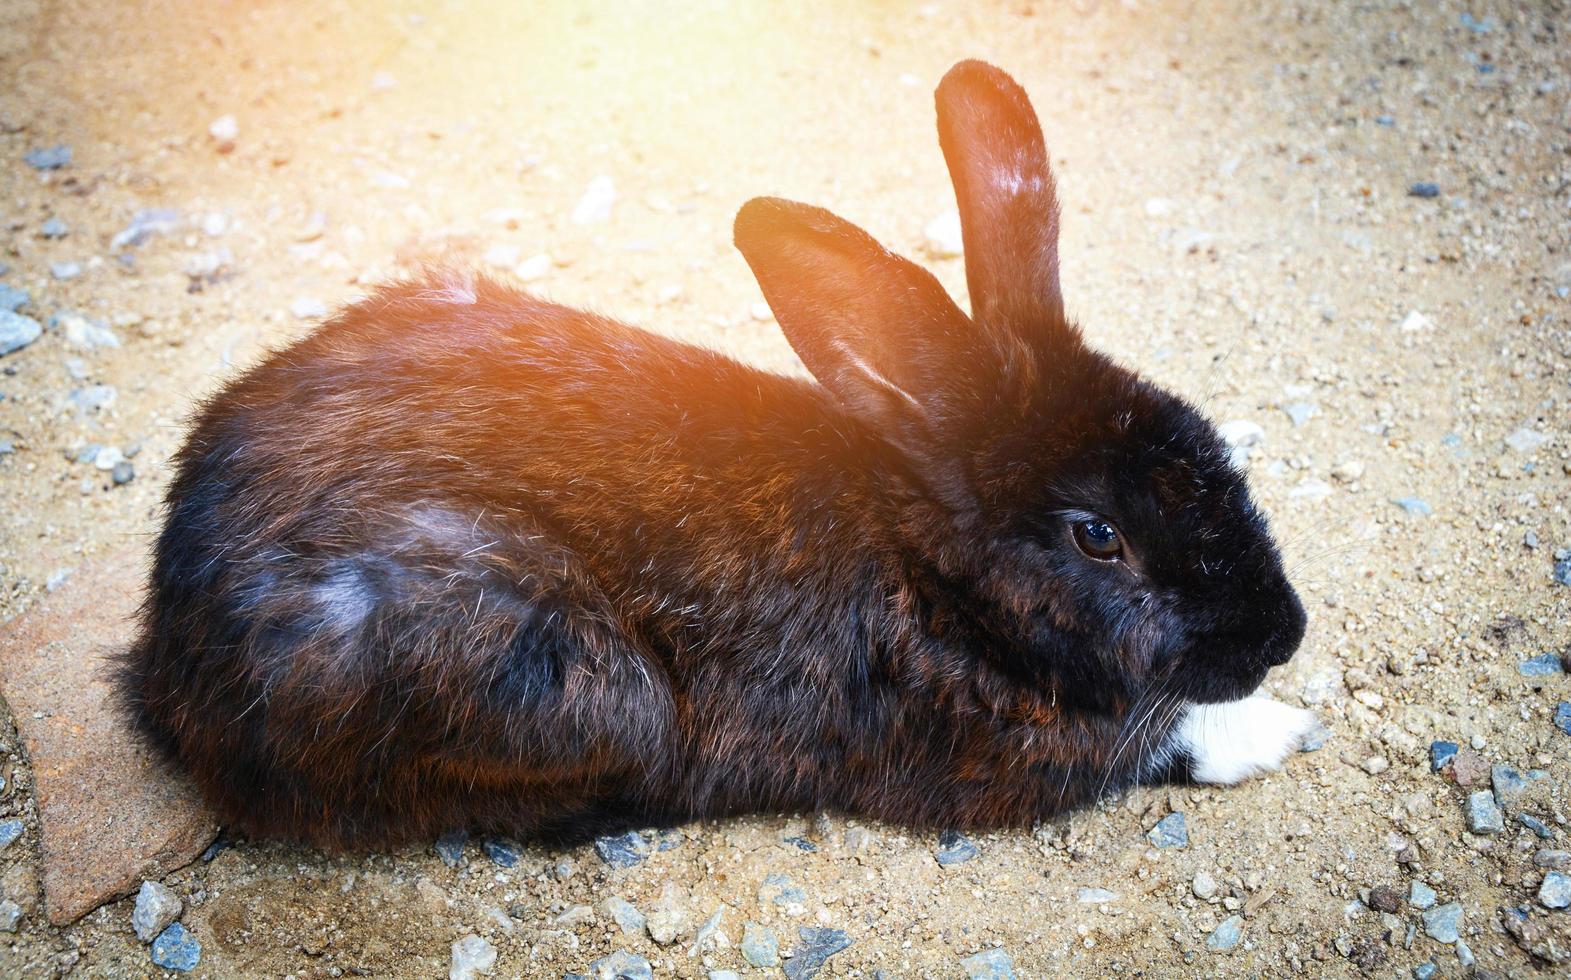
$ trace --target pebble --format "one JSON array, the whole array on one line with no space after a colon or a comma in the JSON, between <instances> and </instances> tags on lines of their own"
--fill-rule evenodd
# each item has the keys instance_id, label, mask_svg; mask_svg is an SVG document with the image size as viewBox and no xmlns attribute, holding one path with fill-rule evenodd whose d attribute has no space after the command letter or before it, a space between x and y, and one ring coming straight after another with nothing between
<instances>
[{"instance_id":1,"label":"pebble","mask_svg":"<svg viewBox=\"0 0 1571 980\"><path fill-rule=\"evenodd\" d=\"M1496 835L1504 830L1503 814L1496 801L1494 794L1488 791L1479 791L1468 795L1466 802L1466 818L1469 831L1481 835Z\"/></svg>"},{"instance_id":2,"label":"pebble","mask_svg":"<svg viewBox=\"0 0 1571 980\"><path fill-rule=\"evenodd\" d=\"M1502 764L1496 764L1491 767L1491 782L1496 803L1502 808L1509 810L1514 809L1528 789L1528 780L1512 767Z\"/></svg>"},{"instance_id":3,"label":"pebble","mask_svg":"<svg viewBox=\"0 0 1571 980\"><path fill-rule=\"evenodd\" d=\"M177 922L168 926L153 942L151 950L152 961L160 967L185 972L192 970L198 963L201 955L201 946L197 939Z\"/></svg>"},{"instance_id":4,"label":"pebble","mask_svg":"<svg viewBox=\"0 0 1571 980\"><path fill-rule=\"evenodd\" d=\"M30 294L26 291L0 282L0 312L14 312L30 302Z\"/></svg>"},{"instance_id":5,"label":"pebble","mask_svg":"<svg viewBox=\"0 0 1571 980\"><path fill-rule=\"evenodd\" d=\"M78 278L82 273L82 263L72 260L67 261L51 262L49 268L51 275L54 279L61 281L68 281Z\"/></svg>"},{"instance_id":6,"label":"pebble","mask_svg":"<svg viewBox=\"0 0 1571 980\"><path fill-rule=\"evenodd\" d=\"M1408 196L1427 199L1439 197L1440 189L1437 183L1431 182L1415 182L1408 187Z\"/></svg>"},{"instance_id":7,"label":"pebble","mask_svg":"<svg viewBox=\"0 0 1571 980\"><path fill-rule=\"evenodd\" d=\"M610 219L617 196L613 179L608 175L601 174L591 179L586 189L571 213L571 221L575 224L584 225L604 222Z\"/></svg>"},{"instance_id":8,"label":"pebble","mask_svg":"<svg viewBox=\"0 0 1571 980\"><path fill-rule=\"evenodd\" d=\"M1317 719L1311 729L1303 735L1298 747L1299 751L1305 753L1318 751L1324 747L1330 736L1330 730Z\"/></svg>"},{"instance_id":9,"label":"pebble","mask_svg":"<svg viewBox=\"0 0 1571 980\"><path fill-rule=\"evenodd\" d=\"M1435 321L1419 311L1413 309L1404 317L1399 326L1399 330L1404 333L1414 333L1423 332L1433 329Z\"/></svg>"},{"instance_id":10,"label":"pebble","mask_svg":"<svg viewBox=\"0 0 1571 980\"><path fill-rule=\"evenodd\" d=\"M570 929L585 923L593 921L595 916L594 910L589 906L582 903L568 908L554 918L553 923L558 926Z\"/></svg>"},{"instance_id":11,"label":"pebble","mask_svg":"<svg viewBox=\"0 0 1571 980\"><path fill-rule=\"evenodd\" d=\"M1432 908L1437 900L1436 892L1425 883L1414 880L1410 884L1408 903L1414 907L1423 910Z\"/></svg>"},{"instance_id":12,"label":"pebble","mask_svg":"<svg viewBox=\"0 0 1571 980\"><path fill-rule=\"evenodd\" d=\"M144 880L137 895L131 918L132 927L138 939L144 943L151 943L168 927L178 919L183 909L183 902L174 891L161 883L153 880Z\"/></svg>"},{"instance_id":13,"label":"pebble","mask_svg":"<svg viewBox=\"0 0 1571 980\"><path fill-rule=\"evenodd\" d=\"M1571 876L1558 871L1552 871L1546 874L1538 892L1538 898L1541 904L1550 909L1564 909L1571 905Z\"/></svg>"},{"instance_id":14,"label":"pebble","mask_svg":"<svg viewBox=\"0 0 1571 980\"><path fill-rule=\"evenodd\" d=\"M1209 873L1202 871L1195 874L1191 884L1191 890L1196 897L1208 901L1218 893L1218 886L1216 881Z\"/></svg>"},{"instance_id":15,"label":"pebble","mask_svg":"<svg viewBox=\"0 0 1571 980\"><path fill-rule=\"evenodd\" d=\"M818 846L806 838L799 836L790 836L782 839L782 843L795 847L799 850L810 853L814 853L818 851Z\"/></svg>"},{"instance_id":16,"label":"pebble","mask_svg":"<svg viewBox=\"0 0 1571 980\"><path fill-rule=\"evenodd\" d=\"M469 836L466 830L453 830L441 835L435 842L433 846L434 851L445 864L453 869L462 865L464 848Z\"/></svg>"},{"instance_id":17,"label":"pebble","mask_svg":"<svg viewBox=\"0 0 1571 980\"><path fill-rule=\"evenodd\" d=\"M59 311L48 320L50 328L59 331L69 346L81 350L88 350L108 348L117 349L121 346L120 339L107 324L92 320L73 311Z\"/></svg>"},{"instance_id":18,"label":"pebble","mask_svg":"<svg viewBox=\"0 0 1571 980\"><path fill-rule=\"evenodd\" d=\"M1541 849L1535 852L1533 861L1536 866L1551 870L1566 870L1571 869L1571 851L1555 849Z\"/></svg>"},{"instance_id":19,"label":"pebble","mask_svg":"<svg viewBox=\"0 0 1571 980\"><path fill-rule=\"evenodd\" d=\"M1162 818L1146 835L1148 840L1157 847L1162 848L1176 847L1180 848L1187 847L1188 841L1187 827L1185 814L1181 812L1173 812Z\"/></svg>"},{"instance_id":20,"label":"pebble","mask_svg":"<svg viewBox=\"0 0 1571 980\"><path fill-rule=\"evenodd\" d=\"M1206 941L1206 947L1214 951L1223 951L1232 949L1237 946L1242 937L1243 918L1239 915L1232 915L1223 921L1210 935Z\"/></svg>"},{"instance_id":21,"label":"pebble","mask_svg":"<svg viewBox=\"0 0 1571 980\"><path fill-rule=\"evenodd\" d=\"M48 239L58 239L66 237L69 233L69 228L66 223L57 217L51 217L42 223L39 228L39 236Z\"/></svg>"},{"instance_id":22,"label":"pebble","mask_svg":"<svg viewBox=\"0 0 1571 980\"><path fill-rule=\"evenodd\" d=\"M1279 407L1288 416L1294 427L1303 427L1313 415L1317 414L1319 408L1315 403L1306 401L1296 401L1283 404Z\"/></svg>"},{"instance_id":23,"label":"pebble","mask_svg":"<svg viewBox=\"0 0 1571 980\"><path fill-rule=\"evenodd\" d=\"M0 932L12 933L16 932L23 914L23 910L19 904L12 900L8 899L0 902Z\"/></svg>"},{"instance_id":24,"label":"pebble","mask_svg":"<svg viewBox=\"0 0 1571 980\"><path fill-rule=\"evenodd\" d=\"M1435 907L1423 912L1422 919L1425 931L1427 935L1439 942L1448 944L1453 943L1459 938L1459 932L1464 909L1460 903L1453 902L1445 905Z\"/></svg>"},{"instance_id":25,"label":"pebble","mask_svg":"<svg viewBox=\"0 0 1571 980\"><path fill-rule=\"evenodd\" d=\"M616 868L628 868L643 862L650 851L650 845L637 831L630 831L621 835L596 838L594 845L595 849L604 862Z\"/></svg>"},{"instance_id":26,"label":"pebble","mask_svg":"<svg viewBox=\"0 0 1571 980\"><path fill-rule=\"evenodd\" d=\"M289 305L290 313L298 319L305 320L317 319L327 316L328 310L326 305L321 299L310 297L298 297Z\"/></svg>"},{"instance_id":27,"label":"pebble","mask_svg":"<svg viewBox=\"0 0 1571 980\"><path fill-rule=\"evenodd\" d=\"M773 930L752 921L746 921L744 925L744 932L740 947L743 957L751 966L763 968L776 966L779 962L779 945L777 935Z\"/></svg>"},{"instance_id":28,"label":"pebble","mask_svg":"<svg viewBox=\"0 0 1571 980\"><path fill-rule=\"evenodd\" d=\"M963 240L961 220L959 210L951 210L932 218L924 228L924 247L929 256L939 259L944 259L960 257L963 253Z\"/></svg>"},{"instance_id":29,"label":"pebble","mask_svg":"<svg viewBox=\"0 0 1571 980\"><path fill-rule=\"evenodd\" d=\"M806 895L803 889L795 885L786 874L779 872L768 872L765 877L758 891L759 904L772 904L778 906L806 903Z\"/></svg>"},{"instance_id":30,"label":"pebble","mask_svg":"<svg viewBox=\"0 0 1571 980\"><path fill-rule=\"evenodd\" d=\"M496 949L490 942L475 934L471 934L453 942L451 949L451 962L448 980L473 980L478 974L490 974L498 957Z\"/></svg>"},{"instance_id":31,"label":"pebble","mask_svg":"<svg viewBox=\"0 0 1571 980\"><path fill-rule=\"evenodd\" d=\"M707 980L741 980L741 976L737 972L729 970L712 970L707 972Z\"/></svg>"},{"instance_id":32,"label":"pebble","mask_svg":"<svg viewBox=\"0 0 1571 980\"><path fill-rule=\"evenodd\" d=\"M1366 467L1363 462L1355 460L1345 460L1334 465L1331 472L1332 476L1340 482L1349 483L1355 482L1362 478L1366 471Z\"/></svg>"},{"instance_id":33,"label":"pebble","mask_svg":"<svg viewBox=\"0 0 1571 980\"><path fill-rule=\"evenodd\" d=\"M961 960L960 964L970 980L1014 980L1015 976L1010 957L1002 948L994 948L977 953Z\"/></svg>"},{"instance_id":34,"label":"pebble","mask_svg":"<svg viewBox=\"0 0 1571 980\"><path fill-rule=\"evenodd\" d=\"M518 263L513 271L514 276L524 282L531 282L540 280L549 274L553 266L553 257L547 253L540 253Z\"/></svg>"},{"instance_id":35,"label":"pebble","mask_svg":"<svg viewBox=\"0 0 1571 980\"><path fill-rule=\"evenodd\" d=\"M613 921L624 935L641 933L646 927L647 917L629 902L618 896L610 896L600 904L600 911Z\"/></svg>"},{"instance_id":36,"label":"pebble","mask_svg":"<svg viewBox=\"0 0 1571 980\"><path fill-rule=\"evenodd\" d=\"M1450 768L1452 779L1462 788L1470 788L1483 782L1488 775L1488 765L1485 759L1476 751L1469 749L1461 749L1453 757Z\"/></svg>"},{"instance_id":37,"label":"pebble","mask_svg":"<svg viewBox=\"0 0 1571 980\"><path fill-rule=\"evenodd\" d=\"M1571 559L1557 559L1553 567L1552 576L1554 581L1561 585L1571 587Z\"/></svg>"},{"instance_id":38,"label":"pebble","mask_svg":"<svg viewBox=\"0 0 1571 980\"><path fill-rule=\"evenodd\" d=\"M939 848L934 857L941 866L950 866L967 862L978 856L979 850L972 841L955 831L945 831L940 834L938 840Z\"/></svg>"},{"instance_id":39,"label":"pebble","mask_svg":"<svg viewBox=\"0 0 1571 980\"><path fill-rule=\"evenodd\" d=\"M180 220L180 212L171 208L150 208L140 210L134 213L129 224L112 238L111 247L116 250L126 247L138 247L154 236L167 234L177 230Z\"/></svg>"},{"instance_id":40,"label":"pebble","mask_svg":"<svg viewBox=\"0 0 1571 980\"><path fill-rule=\"evenodd\" d=\"M1538 656L1521 661L1518 666L1519 674L1523 676L1545 676L1564 673L1565 669L1559 655L1553 652L1547 652Z\"/></svg>"},{"instance_id":41,"label":"pebble","mask_svg":"<svg viewBox=\"0 0 1571 980\"><path fill-rule=\"evenodd\" d=\"M50 147L36 148L27 152L24 157L25 162L35 170L55 170L70 165L72 158L72 150L67 144L58 144Z\"/></svg>"},{"instance_id":42,"label":"pebble","mask_svg":"<svg viewBox=\"0 0 1571 980\"><path fill-rule=\"evenodd\" d=\"M650 963L641 956L624 950L618 950L590 964L591 977L595 980L652 980L653 972Z\"/></svg>"},{"instance_id":43,"label":"pebble","mask_svg":"<svg viewBox=\"0 0 1571 980\"><path fill-rule=\"evenodd\" d=\"M1561 702L1556 705L1553 717L1553 724L1564 733L1571 734L1571 702Z\"/></svg>"},{"instance_id":44,"label":"pebble","mask_svg":"<svg viewBox=\"0 0 1571 980\"><path fill-rule=\"evenodd\" d=\"M1085 904L1103 904L1116 901L1119 897L1117 893L1104 888L1094 888L1089 887L1079 889L1077 893L1077 902Z\"/></svg>"},{"instance_id":45,"label":"pebble","mask_svg":"<svg viewBox=\"0 0 1571 980\"><path fill-rule=\"evenodd\" d=\"M492 862L500 867L511 868L517 865L520 856L519 845L515 842L505 838L490 838L483 842L482 847L485 853Z\"/></svg>"},{"instance_id":46,"label":"pebble","mask_svg":"<svg viewBox=\"0 0 1571 980\"><path fill-rule=\"evenodd\" d=\"M0 849L4 849L19 839L25 829L22 821L17 818L0 822Z\"/></svg>"},{"instance_id":47,"label":"pebble","mask_svg":"<svg viewBox=\"0 0 1571 980\"><path fill-rule=\"evenodd\" d=\"M1402 894L1396 889L1387 885L1371 888L1369 895L1369 907L1378 911L1390 913L1396 913L1402 907Z\"/></svg>"},{"instance_id":48,"label":"pebble","mask_svg":"<svg viewBox=\"0 0 1571 980\"><path fill-rule=\"evenodd\" d=\"M1417 980L1431 980L1436 974L1439 968L1432 962L1425 962L1414 967L1412 971L1412 976Z\"/></svg>"},{"instance_id":49,"label":"pebble","mask_svg":"<svg viewBox=\"0 0 1571 980\"><path fill-rule=\"evenodd\" d=\"M26 347L34 342L41 336L42 328L37 320L10 310L0 309L0 357Z\"/></svg>"},{"instance_id":50,"label":"pebble","mask_svg":"<svg viewBox=\"0 0 1571 980\"><path fill-rule=\"evenodd\" d=\"M230 114L225 114L212 121L208 127L208 134L216 144L216 149L222 153L233 149L239 134L239 127L236 118Z\"/></svg>"},{"instance_id":51,"label":"pebble","mask_svg":"<svg viewBox=\"0 0 1571 980\"><path fill-rule=\"evenodd\" d=\"M1432 741L1430 748L1431 772L1438 772L1452 762L1461 747L1453 741Z\"/></svg>"},{"instance_id":52,"label":"pebble","mask_svg":"<svg viewBox=\"0 0 1571 980\"><path fill-rule=\"evenodd\" d=\"M1526 813L1521 813L1517 815L1518 821L1541 839L1551 839L1554 835L1554 830L1535 817Z\"/></svg>"},{"instance_id":53,"label":"pebble","mask_svg":"<svg viewBox=\"0 0 1571 980\"><path fill-rule=\"evenodd\" d=\"M1476 959L1469 946L1464 941L1459 938L1455 945L1455 949L1458 959L1460 965L1465 968L1473 966L1476 961Z\"/></svg>"},{"instance_id":54,"label":"pebble","mask_svg":"<svg viewBox=\"0 0 1571 980\"><path fill-rule=\"evenodd\" d=\"M809 980L816 975L830 957L850 947L852 943L848 935L842 930L823 927L799 927L798 931L802 945L798 947L793 956L784 963L783 970L789 980Z\"/></svg>"},{"instance_id":55,"label":"pebble","mask_svg":"<svg viewBox=\"0 0 1571 980\"><path fill-rule=\"evenodd\" d=\"M1408 496L1399 498L1393 498L1391 502L1403 510L1407 514L1415 516L1430 516L1433 512L1432 507L1424 500L1415 496Z\"/></svg>"}]
</instances>

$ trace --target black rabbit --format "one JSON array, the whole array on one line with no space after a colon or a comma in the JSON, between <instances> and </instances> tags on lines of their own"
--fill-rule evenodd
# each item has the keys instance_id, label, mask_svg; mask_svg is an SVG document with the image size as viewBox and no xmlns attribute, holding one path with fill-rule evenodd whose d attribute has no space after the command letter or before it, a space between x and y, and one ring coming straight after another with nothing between
<instances>
[{"instance_id":1,"label":"black rabbit","mask_svg":"<svg viewBox=\"0 0 1571 980\"><path fill-rule=\"evenodd\" d=\"M819 383L787 378L485 280L449 273L383 288L233 382L207 404L178 458L140 634L120 673L123 694L142 731L191 772L223 817L241 829L337 846L385 845L464 827L560 838L751 811L832 809L915 825L965 827L1025 824L1139 780L1178 775L1225 783L1278 764L1314 722L1308 713L1248 694L1299 646L1306 619L1264 522L1213 427L1189 405L1086 347L1059 296L1055 187L1037 121L1023 90L999 69L971 60L955 66L937 90L939 134L960 202L972 317L960 311L931 275L826 210L757 198L740 209L734 235L790 342Z\"/></svg>"}]
</instances>

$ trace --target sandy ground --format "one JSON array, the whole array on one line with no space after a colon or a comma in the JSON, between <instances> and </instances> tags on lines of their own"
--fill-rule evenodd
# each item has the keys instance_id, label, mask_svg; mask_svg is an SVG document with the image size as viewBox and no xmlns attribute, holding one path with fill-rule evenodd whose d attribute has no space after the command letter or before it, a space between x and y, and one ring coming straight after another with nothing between
<instances>
[{"instance_id":1,"label":"sandy ground","mask_svg":"<svg viewBox=\"0 0 1571 980\"><path fill-rule=\"evenodd\" d=\"M1249 466L1312 613L1306 646L1267 686L1320 712L1332 738L1276 775L1231 790L1147 788L1036 830L977 837L979 857L941 869L935 838L833 815L783 815L682 828L679 844L620 871L586 848L566 853L529 847L505 870L472 843L457 870L426 849L349 859L249 842L167 877L203 950L196 976L445 976L452 942L473 932L496 946L495 976L561 977L621 948L650 960L657 978L749 969L738 950L746 920L773 929L790 951L800 925L842 928L852 941L823 976L959 977L963 957L1001 945L1019 975L1401 975L1432 961L1440 975L1548 975L1571 968L1570 913L1543 908L1535 852L1570 835L1571 737L1551 723L1566 677L1523 678L1519 661L1567 647L1571 588L1554 581L1555 550L1571 548L1571 302L1571 8L1564 3L1203 3L643 4L599 12L496 2L55 3L7 0L0 15L0 280L32 294L24 313L57 325L0 364L0 619L19 613L90 556L147 539L192 400L311 325L311 317L424 254L527 267L541 293L712 345L769 368L800 371L728 238L732 214L749 195L780 194L831 206L897 249L920 255L926 224L953 204L933 130L931 87L955 59L981 56L1014 72L1035 99L1061 179L1066 299L1094 342L1228 419L1262 426ZM0 849L4 891L24 912L0 948L0 975L143 977L160 973L129 929L130 899L54 930L37 907L27 846ZM1459 742L1485 763L1548 771L1519 807L1547 825L1543 841L1509 813L1503 834L1469 833L1462 789L1427 761L1435 739ZM1460 944L1438 942L1406 898L1415 880L1461 906ZM0 815L33 820L27 763L8 734ZM674 922L670 946L593 910L613 894ZM136 246L113 241L140 209L176 208L176 225ZM568 216L599 174L617 191L609 221L579 225ZM1187 814L1189 847L1155 849L1143 833L1169 810ZM132 457L127 485L80 458L89 443ZM63 142L73 150L69 167L35 171L23 154ZM1213 931L1236 913L1243 937L1233 949L1208 948ZM953 258L927 261L958 296L964 272ZM761 884L773 872L802 889L782 904ZM719 934L694 951L694 932L718 910ZM208 131L224 115L236 122L232 150Z\"/></svg>"}]
</instances>

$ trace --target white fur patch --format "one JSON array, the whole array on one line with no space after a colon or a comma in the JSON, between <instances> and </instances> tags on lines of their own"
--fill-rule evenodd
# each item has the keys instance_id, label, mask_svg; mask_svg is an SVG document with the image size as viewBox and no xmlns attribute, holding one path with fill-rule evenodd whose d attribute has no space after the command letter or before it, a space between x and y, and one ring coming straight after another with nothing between
<instances>
[{"instance_id":1,"label":"white fur patch","mask_svg":"<svg viewBox=\"0 0 1571 980\"><path fill-rule=\"evenodd\" d=\"M1311 712L1286 705L1266 697L1252 696L1239 701L1217 704L1191 706L1178 726L1176 741L1192 760L1192 778L1199 782L1230 785L1261 772L1278 769L1288 754L1299 747L1320 723Z\"/></svg>"}]
</instances>

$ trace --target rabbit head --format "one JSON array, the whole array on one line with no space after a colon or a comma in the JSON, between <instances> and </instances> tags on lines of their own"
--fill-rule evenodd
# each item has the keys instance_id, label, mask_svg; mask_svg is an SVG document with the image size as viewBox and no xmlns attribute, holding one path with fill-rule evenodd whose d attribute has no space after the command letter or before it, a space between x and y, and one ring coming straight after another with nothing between
<instances>
[{"instance_id":1,"label":"rabbit head","mask_svg":"<svg viewBox=\"0 0 1571 980\"><path fill-rule=\"evenodd\" d=\"M972 60L953 67L936 91L940 140L959 200L971 316L961 311L931 274L825 210L778 199L754 199L736 217L735 236L786 336L809 370L853 419L887 444L901 488L891 492L911 579L918 583L932 627L960 637L997 668L1087 710L1115 710L1157 690L1198 703L1234 700L1255 689L1271 666L1287 662L1303 638L1305 615L1262 516L1215 429L1194 407L1088 347L1065 311L1059 285L1058 206L1052 173L1036 116L1022 88L997 68Z\"/></svg>"}]
</instances>

